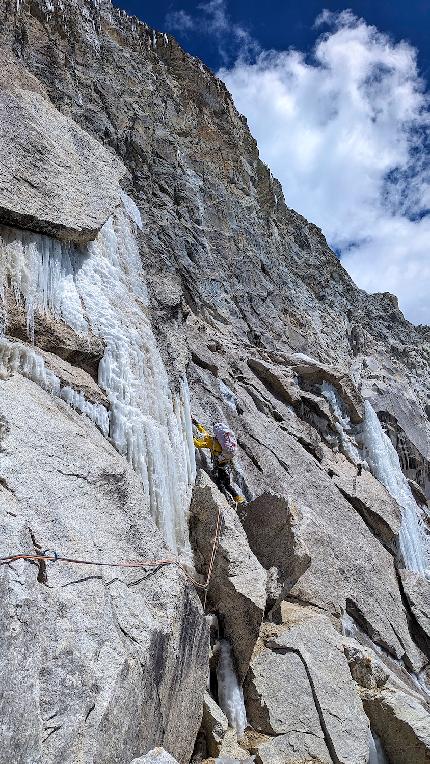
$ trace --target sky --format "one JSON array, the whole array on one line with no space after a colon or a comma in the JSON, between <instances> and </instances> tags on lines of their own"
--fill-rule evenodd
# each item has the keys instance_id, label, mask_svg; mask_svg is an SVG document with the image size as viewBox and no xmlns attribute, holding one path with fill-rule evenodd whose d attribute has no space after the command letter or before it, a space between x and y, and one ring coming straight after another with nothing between
<instances>
[{"instance_id":1,"label":"sky","mask_svg":"<svg viewBox=\"0 0 430 764\"><path fill-rule=\"evenodd\" d=\"M281 182L287 204L321 227L329 242L358 285L370 292L388 291L398 295L400 307L412 322L430 324L430 89L430 0L359 0L344 5L322 0L268 0L264 3L251 0L160 0L154 1L121 0L121 6L156 28L173 34L184 48L200 58L224 80L258 143L261 156Z\"/></svg>"}]
</instances>

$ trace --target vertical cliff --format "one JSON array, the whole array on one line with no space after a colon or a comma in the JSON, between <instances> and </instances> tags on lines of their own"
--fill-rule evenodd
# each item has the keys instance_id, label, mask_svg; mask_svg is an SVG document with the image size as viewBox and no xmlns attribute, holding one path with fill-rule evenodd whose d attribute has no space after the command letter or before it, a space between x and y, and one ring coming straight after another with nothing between
<instances>
[{"instance_id":1,"label":"vertical cliff","mask_svg":"<svg viewBox=\"0 0 430 764\"><path fill-rule=\"evenodd\" d=\"M180 762L255 756L258 764L365 764L386 759L395 764L422 764L430 757L430 587L429 461L430 443L430 329L408 324L391 294L367 295L355 286L317 228L288 207L278 182L259 158L257 145L224 86L202 63L183 52L174 39L121 12L106 1L28 0L0 5L0 273L2 317L0 343L0 489L3 556L47 550L92 564L16 560L2 564L2 762L127 764L161 745ZM191 412L206 425L227 420L240 444L231 479L248 504L231 507L214 483L209 460L193 449ZM222 528L210 586L200 600L197 589L206 576L220 516ZM152 564L136 569L101 564L148 559ZM181 565L152 565L167 558Z\"/></svg>"}]
</instances>

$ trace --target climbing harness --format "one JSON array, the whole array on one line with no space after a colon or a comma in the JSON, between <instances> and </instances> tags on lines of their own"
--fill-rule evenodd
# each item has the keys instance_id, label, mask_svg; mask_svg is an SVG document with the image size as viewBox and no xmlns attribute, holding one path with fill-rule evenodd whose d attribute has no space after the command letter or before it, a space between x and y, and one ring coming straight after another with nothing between
<instances>
[{"instance_id":1,"label":"climbing harness","mask_svg":"<svg viewBox=\"0 0 430 764\"><path fill-rule=\"evenodd\" d=\"M168 558L157 560L131 560L115 562L101 562L90 560L70 558L62 555L56 551L47 549L39 553L33 554L28 554L22 553L6 556L0 558L0 565L6 565L20 560L24 560L38 562L51 562L66 563L84 565L93 565L118 568L139 568L160 567L170 565L174 565L182 570L188 580L196 587L205 591L205 597L204 602L206 607L207 594L212 574L215 560L219 545L220 536L223 522L223 515L221 507L219 506L214 540L206 579L204 583L198 581L190 575L185 566L176 559L172 558Z\"/></svg>"}]
</instances>

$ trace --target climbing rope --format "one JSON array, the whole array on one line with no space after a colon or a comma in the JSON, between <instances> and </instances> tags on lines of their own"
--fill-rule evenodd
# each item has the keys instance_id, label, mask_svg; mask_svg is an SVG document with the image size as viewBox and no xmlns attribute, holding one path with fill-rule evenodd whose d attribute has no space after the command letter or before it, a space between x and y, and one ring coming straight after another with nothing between
<instances>
[{"instance_id":1,"label":"climbing rope","mask_svg":"<svg viewBox=\"0 0 430 764\"><path fill-rule=\"evenodd\" d=\"M223 516L221 506L218 509L216 528L212 552L208 568L208 572L206 581L204 601L203 608L205 612L206 609L207 595L212 573L215 560L218 549L223 520Z\"/></svg>"},{"instance_id":2,"label":"climbing rope","mask_svg":"<svg viewBox=\"0 0 430 764\"><path fill-rule=\"evenodd\" d=\"M78 559L66 557L55 551L51 550L45 550L41 553L31 554L20 553L3 557L0 558L0 565L6 565L21 560L26 560L32 562L58 562L82 565L92 565L117 568L141 568L160 567L170 565L174 565L182 570L188 580L196 587L205 591L205 606L206 604L207 592L212 574L215 560L218 549L223 519L221 506L218 511L215 535L208 570L207 577L204 583L201 582L192 577L183 564L176 559L172 558L168 558L156 560L132 560L116 562L101 562L90 560Z\"/></svg>"}]
</instances>

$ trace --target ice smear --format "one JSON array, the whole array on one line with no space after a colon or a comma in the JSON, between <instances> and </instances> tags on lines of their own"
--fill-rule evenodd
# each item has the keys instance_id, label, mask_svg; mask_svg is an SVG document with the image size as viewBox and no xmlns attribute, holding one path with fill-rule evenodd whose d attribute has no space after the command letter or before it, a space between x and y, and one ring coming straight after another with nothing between
<instances>
[{"instance_id":1,"label":"ice smear","mask_svg":"<svg viewBox=\"0 0 430 764\"><path fill-rule=\"evenodd\" d=\"M247 725L246 711L245 709L243 692L238 681L234 666L231 645L227 640L221 640L218 665L217 670L219 705L224 712L228 720L230 726L236 729L238 739L241 738Z\"/></svg>"},{"instance_id":2,"label":"ice smear","mask_svg":"<svg viewBox=\"0 0 430 764\"><path fill-rule=\"evenodd\" d=\"M340 446L342 451L347 458L355 464L362 462L361 456L351 436L351 420L345 412L341 399L335 388L331 384L324 381L321 388L322 394L329 403L336 421L335 426L340 438Z\"/></svg>"},{"instance_id":3,"label":"ice smear","mask_svg":"<svg viewBox=\"0 0 430 764\"><path fill-rule=\"evenodd\" d=\"M369 764L388 764L388 761L384 752L382 744L377 734L372 731L369 731Z\"/></svg>"}]
</instances>

